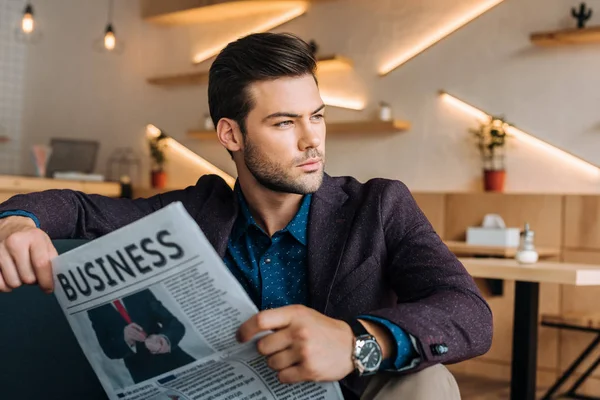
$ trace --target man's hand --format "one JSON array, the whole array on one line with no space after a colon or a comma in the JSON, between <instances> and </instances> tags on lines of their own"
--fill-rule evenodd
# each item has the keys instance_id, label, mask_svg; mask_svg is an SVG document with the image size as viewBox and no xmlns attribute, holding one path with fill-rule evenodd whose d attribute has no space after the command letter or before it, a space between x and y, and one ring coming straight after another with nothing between
<instances>
[{"instance_id":1,"label":"man's hand","mask_svg":"<svg viewBox=\"0 0 600 400\"><path fill-rule=\"evenodd\" d=\"M153 354L162 354L170 352L170 346L166 338L162 335L151 335L145 340L145 344L148 350Z\"/></svg>"},{"instance_id":2,"label":"man's hand","mask_svg":"<svg viewBox=\"0 0 600 400\"><path fill-rule=\"evenodd\" d=\"M24 284L33 284L37 282L42 289L49 293L53 290L53 278L50 260L58 255L48 235L40 229L36 228L34 221L28 217L12 216L0 219L0 292L8 292Z\"/></svg>"},{"instance_id":3,"label":"man's hand","mask_svg":"<svg viewBox=\"0 0 600 400\"><path fill-rule=\"evenodd\" d=\"M144 342L146 339L146 334L141 326L135 323L131 323L125 327L124 332L124 339L127 344L131 347L137 342Z\"/></svg>"},{"instance_id":4,"label":"man's hand","mask_svg":"<svg viewBox=\"0 0 600 400\"><path fill-rule=\"evenodd\" d=\"M258 333L269 330L276 331L258 340L257 348L260 354L267 356L268 366L277 371L279 380L283 383L293 383L307 381L338 381L353 371L352 353L354 346L354 335L349 325L342 321L330 318L312 309L299 305L292 305L284 307L263 311L253 316L240 327L237 333L237 337L240 342L246 342L252 339Z\"/></svg>"}]
</instances>

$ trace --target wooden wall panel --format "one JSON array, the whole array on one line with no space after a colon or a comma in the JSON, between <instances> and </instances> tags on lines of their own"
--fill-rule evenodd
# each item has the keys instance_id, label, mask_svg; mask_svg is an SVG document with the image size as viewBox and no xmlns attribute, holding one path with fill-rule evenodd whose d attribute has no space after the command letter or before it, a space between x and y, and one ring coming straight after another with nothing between
<instances>
[{"instance_id":1,"label":"wooden wall panel","mask_svg":"<svg viewBox=\"0 0 600 400\"><path fill-rule=\"evenodd\" d=\"M565 197L565 222L564 247L574 249L589 249L600 250L600 196L569 195Z\"/></svg>"},{"instance_id":2,"label":"wooden wall panel","mask_svg":"<svg viewBox=\"0 0 600 400\"><path fill-rule=\"evenodd\" d=\"M444 234L445 228L444 224L445 220L445 203L446 197L444 194L436 193L413 193L413 196L418 205L431 223L433 227L441 238L445 240Z\"/></svg>"},{"instance_id":3,"label":"wooden wall panel","mask_svg":"<svg viewBox=\"0 0 600 400\"><path fill-rule=\"evenodd\" d=\"M561 233L562 229L563 203L563 195L528 195L488 193L469 193L465 194L448 194L446 198L445 240L465 240L467 226L477 226L481 225L484 215L490 213L500 214L508 227L523 227L525 222L529 222L531 227L535 232L535 243L540 245L558 247L562 244Z\"/></svg>"},{"instance_id":4,"label":"wooden wall panel","mask_svg":"<svg viewBox=\"0 0 600 400\"><path fill-rule=\"evenodd\" d=\"M562 312L587 312L596 313L600 312L600 286L582 287L563 285L561 306ZM566 369L595 337L593 333L575 332L566 330L562 330L560 334L560 366L562 370ZM600 264L600 251L565 250L562 257L564 262L572 262L588 264ZM577 371L582 372L589 366L590 362L585 362ZM600 370L598 367L592 376L600 379Z\"/></svg>"}]
</instances>

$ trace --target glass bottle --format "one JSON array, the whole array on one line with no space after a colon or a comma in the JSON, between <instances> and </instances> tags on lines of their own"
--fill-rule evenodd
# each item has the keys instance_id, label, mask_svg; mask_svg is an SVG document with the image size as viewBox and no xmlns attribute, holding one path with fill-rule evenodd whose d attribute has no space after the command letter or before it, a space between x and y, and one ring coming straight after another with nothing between
<instances>
[{"instance_id":1,"label":"glass bottle","mask_svg":"<svg viewBox=\"0 0 600 400\"><path fill-rule=\"evenodd\" d=\"M524 229L521 233L520 245L518 249L515 257L517 261L521 264L532 264L537 262L539 257L534 245L534 231L531 230L529 225L527 222Z\"/></svg>"}]
</instances>

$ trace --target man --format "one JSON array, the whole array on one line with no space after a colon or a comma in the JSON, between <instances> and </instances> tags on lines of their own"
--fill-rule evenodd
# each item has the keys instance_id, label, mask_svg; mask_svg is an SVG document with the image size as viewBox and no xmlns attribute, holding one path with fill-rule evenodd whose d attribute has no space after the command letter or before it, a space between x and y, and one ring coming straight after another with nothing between
<instances>
[{"instance_id":1,"label":"man","mask_svg":"<svg viewBox=\"0 0 600 400\"><path fill-rule=\"evenodd\" d=\"M101 348L107 357L113 359L122 359L130 373L135 384L193 362L193 358L178 346L185 333L185 326L159 302L150 290L146 289L121 299L117 299L112 302L88 311L88 316L91 322Z\"/></svg>"},{"instance_id":2,"label":"man","mask_svg":"<svg viewBox=\"0 0 600 400\"><path fill-rule=\"evenodd\" d=\"M290 34L254 34L229 44L214 61L209 74L209 105L219 141L232 155L239 176L233 192L218 176L202 176L195 186L146 199L112 199L67 191L51 191L14 197L0 207L7 219L0 221L0 290L8 291L24 284L38 283L44 290L53 290L49 259L55 255L49 238L95 238L138 219L174 201L181 201L261 311L241 326L237 338L244 343L262 331L273 330L256 344L283 383L306 381L340 381L346 398L381 399L458 399L460 394L452 377L441 364L461 361L484 353L490 348L492 333L491 312L465 269L444 245L414 201L407 187L398 181L374 179L362 184L350 177L334 178L324 174L325 152L325 110L315 77L316 64L308 45Z\"/></svg>"}]
</instances>

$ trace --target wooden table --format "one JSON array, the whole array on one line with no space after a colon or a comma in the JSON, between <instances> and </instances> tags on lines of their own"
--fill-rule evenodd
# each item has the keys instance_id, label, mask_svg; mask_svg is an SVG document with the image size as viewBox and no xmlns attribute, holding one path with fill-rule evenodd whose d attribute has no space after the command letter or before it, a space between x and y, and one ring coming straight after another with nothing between
<instances>
[{"instance_id":1,"label":"wooden table","mask_svg":"<svg viewBox=\"0 0 600 400\"><path fill-rule=\"evenodd\" d=\"M541 262L531 265L521 265L511 259L458 258L474 278L483 278L515 280L516 284L515 289L513 338L513 345L511 373L511 400L531 400L535 399L537 355L539 296L539 283L555 283L579 286L600 286L600 265L594 265L552 262Z\"/></svg>"},{"instance_id":2,"label":"wooden table","mask_svg":"<svg viewBox=\"0 0 600 400\"><path fill-rule=\"evenodd\" d=\"M518 248L516 247L492 246L484 246L467 244L466 242L456 241L443 241L446 245L453 253L459 257L482 256L508 258L514 258ZM538 253L540 259L560 256L560 249L558 248L536 246L536 250Z\"/></svg>"}]
</instances>

